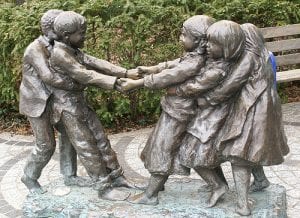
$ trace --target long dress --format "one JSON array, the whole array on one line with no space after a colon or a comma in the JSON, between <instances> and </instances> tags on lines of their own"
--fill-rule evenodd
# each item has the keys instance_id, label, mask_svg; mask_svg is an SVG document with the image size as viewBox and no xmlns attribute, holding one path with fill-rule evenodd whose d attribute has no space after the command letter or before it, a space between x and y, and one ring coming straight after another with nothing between
<instances>
[{"instance_id":1,"label":"long dress","mask_svg":"<svg viewBox=\"0 0 300 218\"><path fill-rule=\"evenodd\" d=\"M250 53L252 57L251 61L255 62L258 69L251 74L247 82L234 102L230 113L225 124L227 128L223 128L220 134L219 143L216 145L218 150L220 150L223 157L235 164L250 164L266 166L279 164L283 162L284 156L288 154L289 150L282 123L281 104L276 90L274 84L273 73L269 59L266 64L260 64L254 53Z\"/></svg>"},{"instance_id":2,"label":"long dress","mask_svg":"<svg viewBox=\"0 0 300 218\"><path fill-rule=\"evenodd\" d=\"M270 62L267 58L263 58L257 55L257 53L249 48L243 54L240 61L236 64L228 78L218 87L205 95L206 100L210 103L211 107L221 107L225 104L227 107L222 115L219 110L215 109L216 113L211 113L209 119L207 116L204 122L208 122L212 126L218 125L217 131L210 135L210 140L203 140L203 125L194 125L194 129L188 128L188 133L184 140L179 152L180 163L188 167L214 167L221 162L228 161L235 164L248 165L260 165L264 166L269 165L279 164L283 162L283 158L289 151L282 124L281 106L277 92L274 85L273 75ZM215 111L212 108L206 108L196 116L194 123L201 119L205 110Z\"/></svg>"},{"instance_id":3,"label":"long dress","mask_svg":"<svg viewBox=\"0 0 300 218\"><path fill-rule=\"evenodd\" d=\"M142 153L142 159L145 163L145 167L152 173L161 174L181 174L185 175L184 170L186 168L181 165L178 158L178 152L180 148L183 137L185 136L187 127L197 112L196 107L196 98L190 98L183 96L187 93L178 93L174 96L168 95L162 98L162 105L163 111L157 124L149 138ZM211 70L208 63L207 66L201 69L197 76L193 77L194 83L189 83L191 93L193 93L193 88L194 84L202 84L202 93L213 88L226 77L226 72L220 69Z\"/></svg>"},{"instance_id":4,"label":"long dress","mask_svg":"<svg viewBox=\"0 0 300 218\"><path fill-rule=\"evenodd\" d=\"M219 158L217 153L214 148L215 140L226 119L229 112L230 104L231 101L226 101L216 105L204 105L197 107L196 114L187 126L187 132L180 146L178 156L180 164L190 168L194 168L198 166L203 166L213 168L218 167L221 161ZM204 72L192 81L187 81L186 83L179 86L178 90L180 94L189 95L193 93L199 105L201 104L201 94L209 92L211 87L215 87L223 83L221 82L228 77L227 73L230 66L229 64L223 61L207 61L207 66L204 68ZM220 75L220 79L216 79L211 76L216 73ZM214 79L208 79L209 77Z\"/></svg>"}]
</instances>

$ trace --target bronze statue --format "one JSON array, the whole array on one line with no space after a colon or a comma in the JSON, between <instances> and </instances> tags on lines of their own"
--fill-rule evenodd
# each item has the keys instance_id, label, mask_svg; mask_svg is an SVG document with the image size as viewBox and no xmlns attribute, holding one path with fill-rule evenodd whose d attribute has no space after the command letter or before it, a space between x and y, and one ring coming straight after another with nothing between
<instances>
[{"instance_id":1,"label":"bronze statue","mask_svg":"<svg viewBox=\"0 0 300 218\"><path fill-rule=\"evenodd\" d=\"M194 168L199 175L212 187L212 194L208 201L208 206L214 206L227 189L226 184L220 173L213 170L223 162L231 161L234 179L238 195L236 212L243 216L251 213L248 203L248 195L251 170L254 176L253 191L261 190L270 184L264 174L262 166L280 164L283 160L283 156L289 152L281 121L281 112L279 99L273 83L273 76L268 54L260 37L258 29L248 24L243 26L243 30L238 24L231 21L220 21L211 25L207 31L207 61L196 70L200 71L184 82L168 89L167 93L175 98L179 96L189 100L193 99L197 106L187 127L186 133L181 143L177 143L177 147L172 147L171 154L171 163L176 165L178 158L181 167ZM161 124L161 118L151 135L141 156L145 163L145 167L151 172L150 182L146 192L130 198L129 201L133 203L152 204L157 204L157 194L168 177L158 173L157 179L152 168L149 169L149 163L154 165L162 159L166 160L164 152L169 152L168 147L174 142L169 140L163 141L168 131L177 130L178 126L164 129L157 129ZM120 89L127 90L138 87L142 85L149 86L149 76L152 82L165 81L156 75L145 76L144 82L125 79L119 79ZM151 69L154 74L161 65L154 67L141 67L140 69L146 71ZM160 137L163 143L150 146L152 142L160 140L154 137ZM255 118L255 110L262 111L260 118ZM182 67L182 74L187 74L186 70L193 69L189 62L190 69ZM158 145L160 149L157 153L152 147ZM162 104L163 113L169 109ZM177 83L183 82L178 75ZM162 102L171 103L163 98ZM156 88L163 88L166 86L156 86ZM157 164L158 168L165 165ZM174 78L168 75L167 79ZM161 80L155 80L156 76ZM272 137L275 132L276 138ZM177 112L175 116L181 114Z\"/></svg>"},{"instance_id":2,"label":"bronze statue","mask_svg":"<svg viewBox=\"0 0 300 218\"><path fill-rule=\"evenodd\" d=\"M83 89L88 85L96 85L106 89L113 89L118 76L119 77L127 77L137 78L137 70L126 71L126 69L113 65L106 61L98 59L83 53L77 48L83 46L86 27L86 23L84 18L80 15L73 12L60 12L55 14L55 20L51 16L51 22L47 20L49 27L47 32L52 41L56 39L53 45L45 44L41 44L42 37L35 41L33 45L38 44L39 53L35 50L31 50L32 45L30 45L25 54L24 63L24 72L22 84L20 89L21 94L20 111L24 113L28 112L35 113L31 116L39 116L37 120L41 123L38 127L29 118L37 138L37 145L30 158L28 163L25 167L25 175L22 180L30 190L35 189L40 189L40 185L37 181L43 167L47 164L55 149L55 142L52 125L60 127L72 144L71 149L74 153L74 147L77 152L90 177L92 178L92 182L84 181L79 184L86 185L93 184L95 189L101 189L105 187L116 186L134 187L134 185L127 181L119 164L115 153L112 149L110 143L105 134L103 128L94 111L87 106L83 93ZM76 153L72 156L73 164L62 164L62 171L68 171L67 167L72 166L76 163ZM47 75L49 79L39 75L31 73L36 69L39 69L39 74ZM37 62L37 66L30 66L26 61ZM38 60L41 50L44 58ZM43 101L37 99L37 95L43 97ZM38 94L33 96L31 88ZM43 84L50 81L47 87ZM30 104L35 104L33 108L30 108ZM66 153L62 153L63 157L67 156ZM51 9L45 16L53 11ZM24 87L30 87L29 91ZM42 104L38 108L36 104ZM113 196L107 196L107 198L113 198ZM54 82L60 84L55 86ZM33 74L36 78L31 78ZM39 115L44 112L44 116ZM71 172L76 173L76 169ZM40 159L44 162L39 163ZM53 24L55 33L52 28Z\"/></svg>"},{"instance_id":3,"label":"bronze statue","mask_svg":"<svg viewBox=\"0 0 300 218\"><path fill-rule=\"evenodd\" d=\"M145 166L151 174L148 187L144 193L132 197L128 200L133 203L154 204L158 203L157 193L161 190L169 175L174 174L181 174L185 175L189 174L189 169L180 165L176 155L180 146L182 139L186 132L187 125L195 114L197 105L195 99L171 94L170 93L162 98L161 103L163 111L155 128L151 134L141 155L141 157L144 162ZM148 67L139 67L140 70L147 74L144 78L139 80L121 79L119 81L122 90L126 90L130 88L136 88L142 85L148 88L155 89L169 87L183 82L188 79L195 77L205 65L206 59L205 49L207 40L206 36L206 32L209 26L214 23L214 19L203 15L198 15L190 18L183 23L182 33L180 37L186 53L183 57L169 62L162 63L156 66ZM216 86L218 82L223 76L219 77L213 74L208 74L208 77L203 78L203 83L207 84L207 88ZM221 176L223 182L227 187L227 183L220 167L216 167L215 172ZM175 88L171 87L168 92ZM214 80L214 82L209 83L210 80Z\"/></svg>"},{"instance_id":4,"label":"bronze statue","mask_svg":"<svg viewBox=\"0 0 300 218\"><path fill-rule=\"evenodd\" d=\"M53 31L53 25L54 19L63 11L59 10L49 10L41 17L41 27L43 34L31 43L26 49L23 60L23 74L20 89L20 112L28 117L36 139L35 147L28 160L24 169L24 174L21 180L31 192L43 192L40 185L37 181L41 174L42 170L49 161L55 149L56 144L54 134L54 128L50 121L51 116L49 103L52 92L52 87L65 88L63 89L73 90L77 88L76 85L67 81L61 75L55 75L49 70L48 59L50 55L56 35ZM76 158L76 153L67 136L65 130L62 126L54 125L59 132L60 144L60 159L61 171L64 177L65 184L70 185L81 185L86 184L84 180L76 176L77 167Z\"/></svg>"},{"instance_id":5,"label":"bronze statue","mask_svg":"<svg viewBox=\"0 0 300 218\"><path fill-rule=\"evenodd\" d=\"M207 202L208 207L213 207L228 190L228 185L221 168L220 164L227 161L231 163L237 196L237 205L236 212L242 215L249 215L251 211L248 204L248 191L261 191L270 184L263 171L263 167L282 163L284 157L289 151L282 124L280 101L274 83L271 63L261 33L253 24L240 25L234 22L224 20L216 22L213 18L203 15L194 16L184 21L180 38L186 53L180 58L149 67L141 66L136 69L129 70L83 53L80 49L84 44L86 28L86 19L75 12L51 10L42 17L42 28L44 22L43 18L48 16L42 36L29 45L24 56L23 78L20 90L20 112L28 116L36 137L36 146L27 163L22 180L30 190L41 192L41 187L37 181L43 168L47 164L55 149L54 127L58 129L62 136L61 156L66 156L66 162L61 161L61 167L66 184L87 185L92 184L102 198L117 200L112 188L117 186L134 187L136 186L125 178L121 167L99 120L93 110L88 107L83 92L86 86L94 86L109 90L116 89L124 92L142 87L153 89L167 89L161 100L162 113L158 122L149 137L141 156L145 166L151 175L148 186L144 192L130 197L127 201L137 204L158 205L158 193L164 189L164 185L170 174L189 175L191 167L204 179L211 189L211 194ZM92 180L86 181L76 176L76 152ZM251 171L254 176L254 183L250 186Z\"/></svg>"},{"instance_id":6,"label":"bronze statue","mask_svg":"<svg viewBox=\"0 0 300 218\"><path fill-rule=\"evenodd\" d=\"M226 78L214 89L209 91L202 96L199 106L199 112L193 120L179 152L181 164L190 167L196 165L207 168L215 167L215 163L227 161L231 162L237 194L237 213L248 216L251 212L248 203L248 195L251 170L256 180L253 185L258 190L262 189L269 185L262 168L263 165L273 165L282 163L284 157L289 151L282 125L280 101L274 85L273 75L268 53L264 45L258 29L253 25L248 24L239 29L237 24L229 21L219 21L210 27L207 34L208 38L207 52L209 56L221 61L234 62L229 65ZM189 84L179 86L175 93L180 94L188 93ZM225 49L231 49L235 56L233 60L229 55L230 51ZM240 47L234 48L234 44L238 42L240 37ZM214 129L213 135L204 133L206 128L211 134ZM219 119L223 119L218 123L208 126ZM211 173L205 176L212 179ZM201 92L202 88L196 88ZM235 42L229 40L231 37Z\"/></svg>"},{"instance_id":7,"label":"bronze statue","mask_svg":"<svg viewBox=\"0 0 300 218\"><path fill-rule=\"evenodd\" d=\"M85 54L78 49L83 46L85 38L86 26L85 18L74 12L69 11L61 13L55 20L54 25L54 29L59 39L55 41L49 62L54 74L58 74L70 79L71 83L77 84L80 88L77 90L67 90L54 88L53 93L52 103L53 123L60 123L64 126L69 137L82 163L90 176L95 183L94 188L101 189L106 186L117 186L136 187L124 177L122 169L118 162L115 152L113 150L101 124L94 111L87 106L83 91L87 85L92 85L111 90L114 89L117 77L127 77L137 78L138 75L136 70L127 71L126 69L114 65L106 61ZM105 197L110 199L110 196Z\"/></svg>"}]
</instances>

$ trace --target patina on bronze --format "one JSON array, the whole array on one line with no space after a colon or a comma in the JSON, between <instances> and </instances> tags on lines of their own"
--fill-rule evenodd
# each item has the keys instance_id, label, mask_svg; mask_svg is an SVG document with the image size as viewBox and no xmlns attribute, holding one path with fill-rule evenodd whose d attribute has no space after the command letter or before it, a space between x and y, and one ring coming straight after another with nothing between
<instances>
[{"instance_id":1,"label":"patina on bronze","mask_svg":"<svg viewBox=\"0 0 300 218\"><path fill-rule=\"evenodd\" d=\"M23 78L20 90L21 94L20 111L25 114L30 112L28 116L35 133L37 144L29 159L28 163L25 167L25 174L22 179L30 190L41 190L37 181L43 167L47 164L55 149L55 140L52 126L60 127L64 135L63 139L68 140L73 155L66 153L64 144L61 161L72 158L72 164L61 164L62 172L69 172L68 167L72 167L72 173L76 176L76 152L92 180L79 183L86 186L91 184L109 199L115 199L108 191L103 191L108 187L118 186L135 187L132 183L127 181L119 164L115 153L112 149L110 143L105 134L103 128L94 111L87 106L83 91L87 85L92 85L107 89L113 89L118 77L126 77L137 78L137 70L128 71L121 67L116 66L106 61L82 53L79 49L84 43L86 27L86 21L82 16L74 12L58 12L50 19L47 35L41 37L28 47L24 56L24 65ZM52 9L43 16L42 21L44 17L53 11ZM51 38L51 45L47 37Z\"/></svg>"},{"instance_id":2,"label":"patina on bronze","mask_svg":"<svg viewBox=\"0 0 300 218\"><path fill-rule=\"evenodd\" d=\"M251 187L251 191L259 191L269 186L269 182L264 173L262 166L267 166L283 163L283 158L289 151L282 125L280 101L274 83L272 69L268 53L264 45L262 36L258 29L252 24L239 25L231 21L220 21L209 26L206 33L207 39L207 56L204 61L199 61L200 57L195 48L194 53L189 50L192 40L197 46L197 41L189 31L190 40L185 40L186 29L185 25L194 17L184 23L181 38L187 54L181 59L151 67L139 67L138 69L148 75L140 80L121 79L118 81L119 89L126 91L143 86L151 88L167 88L167 95L161 100L163 112L142 153L141 158L151 174L147 190L143 193L129 198L129 202L143 204L158 204L157 194L162 188L169 175L177 172L178 164L181 169L193 168L212 188L212 192L208 202L209 207L213 207L228 189L221 172L217 170L221 163L227 161L231 162L237 195L237 207L236 212L243 216L251 213L248 203L248 197L251 170L255 179ZM187 111L182 108L174 113L174 109L187 105L182 103L172 105L180 96L183 102L189 102L189 107ZM168 134L172 134L175 139L184 138L177 142L173 140L164 140ZM182 120L182 114L191 116L187 119ZM186 126L185 130L180 131L181 125ZM194 64L194 60L198 60L198 65ZM190 54L198 55L198 59Z\"/></svg>"},{"instance_id":3,"label":"patina on bronze","mask_svg":"<svg viewBox=\"0 0 300 218\"><path fill-rule=\"evenodd\" d=\"M36 138L36 146L26 165L22 180L32 191L43 192L37 180L43 168L51 158L55 148L54 127L60 131L62 138L62 154L61 169L67 184L87 185L92 184L102 198L113 200L125 200L129 195L113 192L113 186L136 187L125 178L121 167L100 122L92 109L88 107L83 92L88 85L110 90L116 89L123 92L143 87L154 89L167 89L161 100L162 113L156 126L151 133L141 156L146 168L151 174L146 191L130 197L128 201L132 203L154 205L158 204L158 193L164 189L164 185L171 174L189 175L191 167L201 176L212 190L207 202L208 207L214 207L229 188L219 164L227 161L231 163L237 196L236 213L245 216L251 214L248 199L248 191L261 191L270 184L263 171L263 167L282 163L289 150L282 123L280 101L276 90L268 51L265 47L262 35L253 24L240 25L234 22L225 20L216 22L213 18L202 15L193 16L184 22L180 38L186 53L180 58L149 67L141 66L136 69L128 70L84 53L79 49L84 45L86 26L86 19L75 12L51 10L43 16L54 13L50 22L46 22L49 27L46 32L42 22L43 35L28 46L24 56L23 76L20 92L20 112L28 116ZM76 176L76 152L92 180L86 182ZM254 176L254 183L250 186L251 171Z\"/></svg>"},{"instance_id":4,"label":"patina on bronze","mask_svg":"<svg viewBox=\"0 0 300 218\"><path fill-rule=\"evenodd\" d=\"M31 192L43 192L37 180L40 177L42 170L49 161L55 149L54 125L51 124L50 119L51 115L49 102L53 91L53 87L61 88L69 90L73 90L78 88L75 84L71 83L60 75L55 75L49 70L48 59L50 55L56 35L53 31L53 25L54 19L63 11L59 10L49 10L41 17L41 27L43 34L31 43L26 50L23 59L23 69L22 80L20 88L20 105L19 109L22 114L26 115L29 120L35 136L35 147L30 156L25 166L22 181ZM65 184L70 185L74 184L83 185L84 181L80 178L76 177L77 166L76 159L76 153L70 142L63 126L55 125L55 127L59 132L60 144L60 160L61 172L65 179Z\"/></svg>"}]
</instances>

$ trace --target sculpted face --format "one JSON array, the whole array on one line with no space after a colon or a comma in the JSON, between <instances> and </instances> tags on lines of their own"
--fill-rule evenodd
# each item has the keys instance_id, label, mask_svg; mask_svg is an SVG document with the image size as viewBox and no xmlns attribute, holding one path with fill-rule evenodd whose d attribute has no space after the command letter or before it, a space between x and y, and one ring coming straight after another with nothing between
<instances>
[{"instance_id":1,"label":"sculpted face","mask_svg":"<svg viewBox=\"0 0 300 218\"><path fill-rule=\"evenodd\" d=\"M69 39L69 44L73 47L78 48L82 48L84 45L86 30L86 28L82 28L78 30L74 33L70 34Z\"/></svg>"},{"instance_id":2,"label":"sculpted face","mask_svg":"<svg viewBox=\"0 0 300 218\"><path fill-rule=\"evenodd\" d=\"M219 59L223 57L223 51L222 47L219 43L214 41L215 40L209 39L208 40L206 49L207 53L207 56L213 59Z\"/></svg>"},{"instance_id":3,"label":"sculpted face","mask_svg":"<svg viewBox=\"0 0 300 218\"><path fill-rule=\"evenodd\" d=\"M58 37L57 36L54 32L53 29L49 29L48 31L44 33L49 40L50 41L58 40L57 39Z\"/></svg>"},{"instance_id":4,"label":"sculpted face","mask_svg":"<svg viewBox=\"0 0 300 218\"><path fill-rule=\"evenodd\" d=\"M185 28L182 28L181 34L180 36L180 40L184 47L185 51L189 52L194 50L198 45L198 41L195 40L194 37L193 37L187 32Z\"/></svg>"}]
</instances>

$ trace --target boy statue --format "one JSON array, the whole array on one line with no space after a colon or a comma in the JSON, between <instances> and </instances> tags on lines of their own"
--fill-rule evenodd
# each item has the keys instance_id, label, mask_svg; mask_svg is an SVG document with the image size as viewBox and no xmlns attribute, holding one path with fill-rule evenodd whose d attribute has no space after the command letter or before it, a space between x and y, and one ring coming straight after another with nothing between
<instances>
[{"instance_id":1,"label":"boy statue","mask_svg":"<svg viewBox=\"0 0 300 218\"><path fill-rule=\"evenodd\" d=\"M31 192L35 192L42 193L43 191L37 180L40 176L43 169L49 161L54 152L56 144L53 125L50 122L50 108L49 103L52 92L52 87L62 88L70 90L78 89L78 85L69 82L56 73L56 75L51 72L48 65L48 59L53 46L53 43L56 36L53 31L53 25L54 19L63 11L59 10L49 10L41 17L41 27L43 35L34 40L26 49L23 59L23 74L20 89L20 103L19 107L20 113L26 115L31 125L36 139L35 146L24 168L24 174L21 180ZM84 179L76 176L77 167L76 158L76 153L67 136L63 128L59 125L55 126L59 131L60 145L60 164L61 172L64 177L64 181L66 185L83 185Z\"/></svg>"},{"instance_id":2,"label":"boy statue","mask_svg":"<svg viewBox=\"0 0 300 218\"><path fill-rule=\"evenodd\" d=\"M53 122L64 126L68 136L88 174L95 184L94 188L98 190L101 197L110 199L114 199L110 191L102 190L104 186L113 187L117 186L134 187L124 176L121 168L118 162L116 154L112 148L101 124L96 114L91 108L87 106L83 91L87 85L91 85L110 90L114 90L117 78L124 77L137 78L138 74L137 70L127 70L103 60L85 54L78 49L84 46L86 27L86 21L84 17L72 11L66 11L57 16L54 23L54 29L58 37L54 45L49 61L53 74L62 76L72 81L70 83L77 84L80 88L76 90L69 90L53 87L53 93L52 106Z\"/></svg>"}]
</instances>

